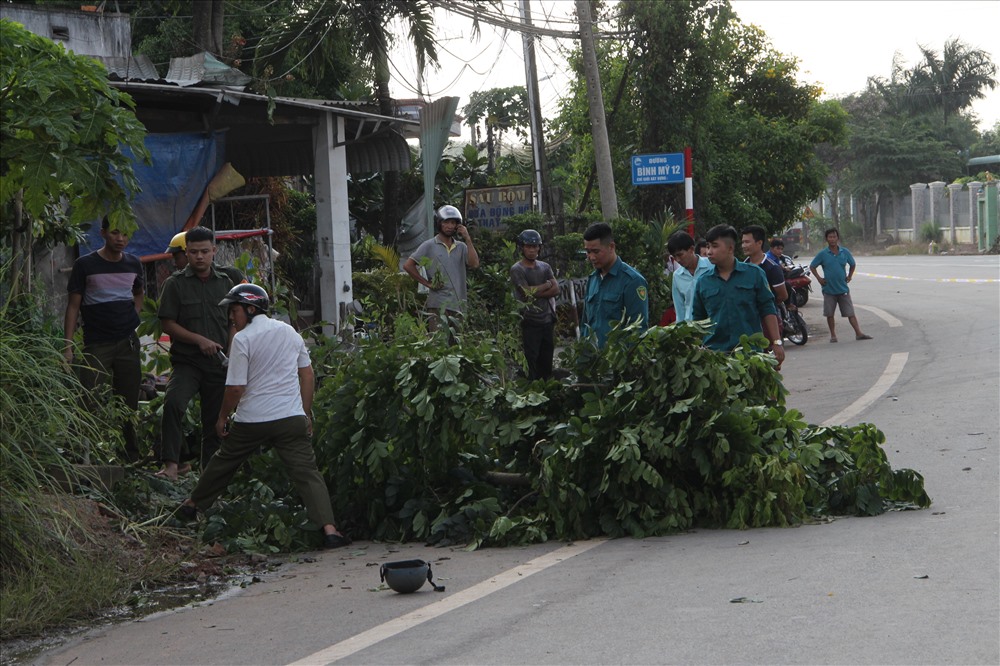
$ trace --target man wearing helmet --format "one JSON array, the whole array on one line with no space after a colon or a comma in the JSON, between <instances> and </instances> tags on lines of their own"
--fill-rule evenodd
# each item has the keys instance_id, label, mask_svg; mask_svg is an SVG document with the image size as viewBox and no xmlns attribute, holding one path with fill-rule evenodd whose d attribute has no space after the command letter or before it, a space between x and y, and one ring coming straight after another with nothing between
<instances>
[{"instance_id":1,"label":"man wearing helmet","mask_svg":"<svg viewBox=\"0 0 1000 666\"><path fill-rule=\"evenodd\" d=\"M554 298L559 292L559 287L551 268L546 262L538 260L542 242L541 236L536 230L526 229L516 238L522 254L522 259L511 267L510 272L515 297L526 306L521 311L522 318L521 329L529 380L550 378L552 374L552 362L554 350L554 329L555 317Z\"/></svg>"},{"instance_id":2,"label":"man wearing helmet","mask_svg":"<svg viewBox=\"0 0 1000 666\"><path fill-rule=\"evenodd\" d=\"M257 285L241 284L232 288L219 304L228 309L228 319L237 331L232 341L223 402L214 425L214 431L222 440L222 445L208 463L191 494L179 510L181 517L192 519L198 511L208 509L224 491L239 468L253 453L272 446L287 468L288 474L305 504L310 520L323 528L325 549L348 545L351 541L337 530L327 487L317 467L311 440L312 432L311 413L315 382L308 351L301 336L290 325L269 317L270 300L266 291Z\"/></svg>"},{"instance_id":3,"label":"man wearing helmet","mask_svg":"<svg viewBox=\"0 0 1000 666\"><path fill-rule=\"evenodd\" d=\"M431 315L431 327L436 326L437 315L442 308L450 315L461 313L467 298L467 268L478 268L479 258L467 229L462 223L462 215L455 206L445 205L438 210L439 230L433 238L423 242L404 264L403 268L415 281L429 289L426 306ZM426 277L420 276L419 267L425 263L420 261L426 258Z\"/></svg>"}]
</instances>

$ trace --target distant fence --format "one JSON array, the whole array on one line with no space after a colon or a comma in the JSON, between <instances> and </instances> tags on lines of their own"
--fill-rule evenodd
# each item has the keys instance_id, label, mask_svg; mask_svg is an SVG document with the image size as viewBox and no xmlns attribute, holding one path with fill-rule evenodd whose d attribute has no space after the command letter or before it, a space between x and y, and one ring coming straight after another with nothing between
<instances>
[{"instance_id":1,"label":"distant fence","mask_svg":"<svg viewBox=\"0 0 1000 666\"><path fill-rule=\"evenodd\" d=\"M978 199L984 192L983 183L949 184L939 181L931 183L916 183L911 185L909 194L902 196L881 196L875 231L879 234L891 234L897 242L914 242L918 240L921 227L928 223L932 223L943 232L944 239L953 243L975 243L978 220ZM841 204L842 213L858 219L853 198L848 197ZM823 200L814 202L813 210L825 215L830 207L830 196L825 196Z\"/></svg>"}]
</instances>

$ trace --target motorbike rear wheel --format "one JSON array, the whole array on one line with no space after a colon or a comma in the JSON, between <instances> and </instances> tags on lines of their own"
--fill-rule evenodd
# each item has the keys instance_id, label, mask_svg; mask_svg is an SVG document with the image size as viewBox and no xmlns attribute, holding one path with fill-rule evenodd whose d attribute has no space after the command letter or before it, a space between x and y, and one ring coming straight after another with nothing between
<instances>
[{"instance_id":1,"label":"motorbike rear wheel","mask_svg":"<svg viewBox=\"0 0 1000 666\"><path fill-rule=\"evenodd\" d=\"M797 307L802 307L808 302L809 296L809 290L805 287L797 287L792 290L794 305Z\"/></svg>"},{"instance_id":2,"label":"motorbike rear wheel","mask_svg":"<svg viewBox=\"0 0 1000 666\"><path fill-rule=\"evenodd\" d=\"M784 336L791 342L796 345L801 346L806 344L808 340L808 333L805 321L797 311L789 311L784 328Z\"/></svg>"}]
</instances>

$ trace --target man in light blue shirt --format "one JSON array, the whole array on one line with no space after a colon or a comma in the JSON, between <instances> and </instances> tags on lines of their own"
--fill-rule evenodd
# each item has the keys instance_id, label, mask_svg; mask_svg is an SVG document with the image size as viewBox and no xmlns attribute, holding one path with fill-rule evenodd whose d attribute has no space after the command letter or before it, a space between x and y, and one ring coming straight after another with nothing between
<instances>
[{"instance_id":1,"label":"man in light blue shirt","mask_svg":"<svg viewBox=\"0 0 1000 666\"><path fill-rule=\"evenodd\" d=\"M713 266L709 259L696 253L694 239L684 231L677 231L668 238L667 246L668 252L679 265L673 274L672 287L672 296L677 322L693 320L692 311L695 285L698 278L702 275L711 271Z\"/></svg>"},{"instance_id":2,"label":"man in light blue shirt","mask_svg":"<svg viewBox=\"0 0 1000 666\"><path fill-rule=\"evenodd\" d=\"M847 248L839 246L839 231L833 227L824 233L828 246L819 252L809 265L821 285L824 298L824 315L827 319L831 343L837 342L835 327L835 313L838 306L843 317L847 317L856 335L856 340L872 340L871 336L862 332L856 316L848 285L852 278L856 268L855 259ZM815 270L822 267L822 275Z\"/></svg>"}]
</instances>

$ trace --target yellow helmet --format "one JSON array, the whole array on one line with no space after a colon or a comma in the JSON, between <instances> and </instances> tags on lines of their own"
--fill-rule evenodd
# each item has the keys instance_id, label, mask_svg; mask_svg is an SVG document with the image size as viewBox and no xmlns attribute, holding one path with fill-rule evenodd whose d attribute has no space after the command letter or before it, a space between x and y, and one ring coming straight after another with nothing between
<instances>
[{"instance_id":1,"label":"yellow helmet","mask_svg":"<svg viewBox=\"0 0 1000 666\"><path fill-rule=\"evenodd\" d=\"M167 253L173 254L178 252L182 252L186 251L186 232L183 231L174 235L165 251Z\"/></svg>"}]
</instances>

